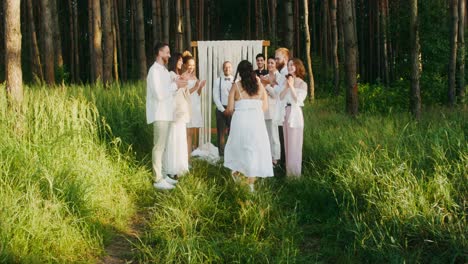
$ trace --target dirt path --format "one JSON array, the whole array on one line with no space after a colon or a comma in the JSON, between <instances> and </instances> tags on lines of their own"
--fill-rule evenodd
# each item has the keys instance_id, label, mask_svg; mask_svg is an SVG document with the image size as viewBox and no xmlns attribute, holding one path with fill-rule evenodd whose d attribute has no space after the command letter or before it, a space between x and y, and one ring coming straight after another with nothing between
<instances>
[{"instance_id":1,"label":"dirt path","mask_svg":"<svg viewBox=\"0 0 468 264\"><path fill-rule=\"evenodd\" d=\"M120 233L116 234L109 244L105 250L107 255L99 262L102 264L111 264L132 263L136 263L134 255L134 249L133 244L137 243L140 237L143 233L144 228L146 221L146 216L142 213L137 213L133 219L128 231L124 233Z\"/></svg>"}]
</instances>

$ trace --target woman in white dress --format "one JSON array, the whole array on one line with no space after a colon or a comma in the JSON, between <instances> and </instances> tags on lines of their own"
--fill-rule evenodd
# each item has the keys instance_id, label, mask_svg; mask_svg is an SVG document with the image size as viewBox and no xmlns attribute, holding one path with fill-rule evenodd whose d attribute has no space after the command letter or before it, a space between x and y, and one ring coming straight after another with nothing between
<instances>
[{"instance_id":1,"label":"woman in white dress","mask_svg":"<svg viewBox=\"0 0 468 264\"><path fill-rule=\"evenodd\" d=\"M202 88L206 85L206 81L204 80L200 82L196 76L195 65L195 61L189 52L184 52L183 60L184 62L183 69L184 71L182 75L184 79L188 80L188 84L187 88L189 89L191 105L191 117L190 121L187 125L187 145L189 156L190 156L194 147L197 147L198 140L198 136L199 128L203 127L203 121L201 107L201 98L200 96Z\"/></svg>"},{"instance_id":2,"label":"woman in white dress","mask_svg":"<svg viewBox=\"0 0 468 264\"><path fill-rule=\"evenodd\" d=\"M174 101L175 105L174 110L174 120L171 124L165 155L164 172L174 178L183 174L188 171L188 161L186 126L190 119L190 97L187 86L177 90ZM169 59L168 68L170 72L171 78L174 81L180 77L183 62L181 53L176 53Z\"/></svg>"},{"instance_id":3,"label":"woman in white dress","mask_svg":"<svg viewBox=\"0 0 468 264\"><path fill-rule=\"evenodd\" d=\"M268 109L267 92L254 72L252 64L249 61L245 60L239 63L233 86L230 91L229 96L227 110L233 114L231 122L231 129L225 149L224 167L231 169L234 177L241 173L248 178L249 187L252 193L254 190L254 183L257 177L271 177L274 175L271 160L271 154L267 130L264 120L264 111ZM241 81L235 82L239 74Z\"/></svg>"}]
</instances>

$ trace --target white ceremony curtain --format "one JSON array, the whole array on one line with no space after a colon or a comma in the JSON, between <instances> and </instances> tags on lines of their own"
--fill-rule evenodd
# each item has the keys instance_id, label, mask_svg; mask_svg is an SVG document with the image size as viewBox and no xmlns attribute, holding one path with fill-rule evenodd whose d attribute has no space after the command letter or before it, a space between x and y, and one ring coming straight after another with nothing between
<instances>
[{"instance_id":1,"label":"white ceremony curtain","mask_svg":"<svg viewBox=\"0 0 468 264\"><path fill-rule=\"evenodd\" d=\"M254 41L198 41L198 61L199 79L207 81L206 85L201 94L201 100L202 114L204 122L204 127L200 129L199 147L210 152L211 142L211 112L213 102L212 99L212 92L214 80L223 74L222 65L224 61L228 61L232 62L233 68L233 76L236 72L238 63L242 60L249 60L255 67L255 56L260 53L262 53L262 40L258 40Z\"/></svg>"}]
</instances>

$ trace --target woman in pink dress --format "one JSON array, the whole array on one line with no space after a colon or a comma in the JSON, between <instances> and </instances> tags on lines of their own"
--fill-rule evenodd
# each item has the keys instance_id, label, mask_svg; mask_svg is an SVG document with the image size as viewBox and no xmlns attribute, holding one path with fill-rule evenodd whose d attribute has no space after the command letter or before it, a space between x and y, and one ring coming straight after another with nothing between
<instances>
[{"instance_id":1,"label":"woman in pink dress","mask_svg":"<svg viewBox=\"0 0 468 264\"><path fill-rule=\"evenodd\" d=\"M280 95L281 102L286 108L283 129L286 163L286 171L288 176L301 176L303 137L304 120L302 110L307 94L307 83L303 80L305 76L305 67L300 59L295 58L288 61L288 71L287 80L284 88Z\"/></svg>"}]
</instances>

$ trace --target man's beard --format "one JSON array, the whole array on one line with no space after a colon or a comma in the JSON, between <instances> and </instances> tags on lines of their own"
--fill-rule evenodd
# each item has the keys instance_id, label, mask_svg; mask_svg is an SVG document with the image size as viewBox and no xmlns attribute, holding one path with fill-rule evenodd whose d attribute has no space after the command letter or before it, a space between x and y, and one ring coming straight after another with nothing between
<instances>
[{"instance_id":1,"label":"man's beard","mask_svg":"<svg viewBox=\"0 0 468 264\"><path fill-rule=\"evenodd\" d=\"M284 62L279 63L278 61L276 65L277 70L279 70L280 72L281 68L282 70L285 64Z\"/></svg>"},{"instance_id":2,"label":"man's beard","mask_svg":"<svg viewBox=\"0 0 468 264\"><path fill-rule=\"evenodd\" d=\"M164 64L168 64L168 62L169 58L165 57L162 57L162 59L164 63Z\"/></svg>"}]
</instances>

